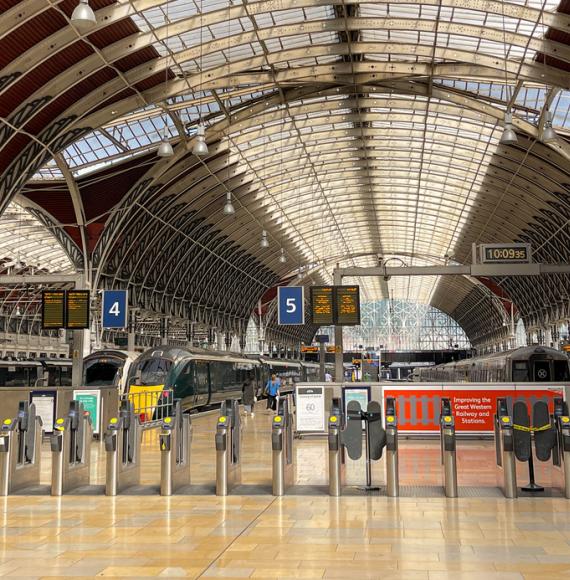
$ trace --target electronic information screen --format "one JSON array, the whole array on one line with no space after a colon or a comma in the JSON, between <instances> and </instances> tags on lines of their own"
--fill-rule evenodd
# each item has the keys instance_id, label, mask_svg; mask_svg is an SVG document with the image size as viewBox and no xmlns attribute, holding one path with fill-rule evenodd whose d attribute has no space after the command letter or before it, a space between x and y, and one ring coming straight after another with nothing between
<instances>
[{"instance_id":1,"label":"electronic information screen","mask_svg":"<svg viewBox=\"0 0 570 580\"><path fill-rule=\"evenodd\" d=\"M311 304L311 308L312 312L311 317L311 323L318 325L330 325L334 323L333 294L333 286L316 286L310 288Z\"/></svg>"},{"instance_id":2,"label":"electronic information screen","mask_svg":"<svg viewBox=\"0 0 570 580\"><path fill-rule=\"evenodd\" d=\"M334 286L335 298L335 324L340 325L360 325L360 307L359 286Z\"/></svg>"},{"instance_id":3,"label":"electronic information screen","mask_svg":"<svg viewBox=\"0 0 570 580\"><path fill-rule=\"evenodd\" d=\"M76 329L88 329L89 327L90 318L89 314L90 292L87 290L70 290L67 292L66 323L66 328L71 330Z\"/></svg>"},{"instance_id":4,"label":"electronic information screen","mask_svg":"<svg viewBox=\"0 0 570 580\"><path fill-rule=\"evenodd\" d=\"M42 294L42 329L60 329L65 327L65 290L44 290Z\"/></svg>"},{"instance_id":5,"label":"electronic information screen","mask_svg":"<svg viewBox=\"0 0 570 580\"><path fill-rule=\"evenodd\" d=\"M482 244L480 247L480 257L482 263L500 263L504 264L517 263L531 263L531 252L529 244Z\"/></svg>"}]
</instances>

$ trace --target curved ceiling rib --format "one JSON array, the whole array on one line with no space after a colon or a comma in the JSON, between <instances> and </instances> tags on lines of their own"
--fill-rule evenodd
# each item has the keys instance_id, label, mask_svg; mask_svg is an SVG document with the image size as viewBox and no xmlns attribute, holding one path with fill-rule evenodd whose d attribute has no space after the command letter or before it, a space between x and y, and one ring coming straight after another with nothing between
<instances>
[{"instance_id":1,"label":"curved ceiling rib","mask_svg":"<svg viewBox=\"0 0 570 580\"><path fill-rule=\"evenodd\" d=\"M277 2L170 1L154 0L91 0L99 24L85 36L68 24L74 1L6 0L7 9L0 18L0 207L6 208L15 195L27 198L69 247L67 253L92 264L95 285L129 285L144 307L241 331L258 297L280 280L300 272L305 282L330 283L333 265L377 265L379 257L412 265L469 261L472 242L531 240L539 257L568 260L567 243L570 144L567 139L570 122L570 14L554 0L520 3L485 0L356 1L284 0ZM427 301L456 318L475 342L484 342L502 327L504 308L476 281L417 277L410 279L359 279L365 297ZM541 312L539 291L534 296L524 281L497 280L530 323ZM210 155L198 160L190 154L198 118L205 118ZM504 112L512 107L520 142L515 146L499 145ZM164 130L175 143L175 157L158 161L152 153ZM549 144L540 143L549 106L560 138ZM234 221L223 216L220 210L229 191L238 209ZM564 300L544 279L540 284L551 305ZM269 232L270 250L258 247L261 230ZM278 261L280 247L286 249L288 263Z\"/></svg>"}]
</instances>

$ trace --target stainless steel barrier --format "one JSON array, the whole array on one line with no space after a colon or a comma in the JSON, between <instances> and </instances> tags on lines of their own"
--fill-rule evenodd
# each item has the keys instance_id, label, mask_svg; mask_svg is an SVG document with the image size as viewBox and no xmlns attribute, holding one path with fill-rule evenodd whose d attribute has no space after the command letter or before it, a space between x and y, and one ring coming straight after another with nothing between
<instances>
[{"instance_id":1,"label":"stainless steel barrier","mask_svg":"<svg viewBox=\"0 0 570 580\"><path fill-rule=\"evenodd\" d=\"M125 489L140 484L140 460L141 438L142 431L139 418L135 413L132 403L128 401L123 401L119 410L119 416L111 419L104 437L106 454L106 477L105 494L113 497Z\"/></svg>"},{"instance_id":2,"label":"stainless steel barrier","mask_svg":"<svg viewBox=\"0 0 570 580\"><path fill-rule=\"evenodd\" d=\"M89 485L90 479L92 424L89 414L85 412L83 405L77 401L71 401L67 417L57 419L50 441L52 459L51 496L60 496L73 489L82 486Z\"/></svg>"},{"instance_id":3,"label":"stainless steel barrier","mask_svg":"<svg viewBox=\"0 0 570 580\"><path fill-rule=\"evenodd\" d=\"M554 401L554 412L553 417L557 435L557 439L553 455L553 462L555 466L561 469L563 476L563 493L565 498L570 499L570 415L567 401L557 397Z\"/></svg>"},{"instance_id":4,"label":"stainless steel barrier","mask_svg":"<svg viewBox=\"0 0 570 580\"><path fill-rule=\"evenodd\" d=\"M396 399L392 397L388 397L386 401L385 412L386 446L386 473L387 485L386 492L388 497L399 497L399 472L398 449L397 411L396 408Z\"/></svg>"},{"instance_id":5,"label":"stainless steel barrier","mask_svg":"<svg viewBox=\"0 0 570 580\"><path fill-rule=\"evenodd\" d=\"M16 491L35 485L39 485L41 465L41 448L42 426L41 418L36 415L35 405L21 400L18 407L18 415L12 419L5 419L0 430L0 496L6 496Z\"/></svg>"},{"instance_id":6,"label":"stainless steel barrier","mask_svg":"<svg viewBox=\"0 0 570 580\"><path fill-rule=\"evenodd\" d=\"M174 407L174 397L173 390L159 387L133 392L129 392L120 396L120 405L125 402L129 402L133 407L135 415L138 416L141 428L145 429L159 427L161 426L164 419L172 416Z\"/></svg>"},{"instance_id":7,"label":"stainless steel barrier","mask_svg":"<svg viewBox=\"0 0 570 580\"><path fill-rule=\"evenodd\" d=\"M340 496L345 485L346 481L346 464L344 447L341 442L341 431L343 422L342 411L340 408L333 405L329 419L328 427L329 473L329 495L334 496Z\"/></svg>"},{"instance_id":8,"label":"stainless steel barrier","mask_svg":"<svg viewBox=\"0 0 570 580\"><path fill-rule=\"evenodd\" d=\"M170 496L178 489L190 484L190 469L191 425L190 415L182 412L181 403L178 399L174 405L174 412L172 417L165 417L162 421L161 431L159 436L161 456L161 474L160 493L164 496Z\"/></svg>"},{"instance_id":9,"label":"stainless steel barrier","mask_svg":"<svg viewBox=\"0 0 570 580\"><path fill-rule=\"evenodd\" d=\"M441 398L440 428L441 454L441 459L443 467L444 483L444 489L446 497L454 498L458 496L456 455L456 440L455 423L450 400L446 398Z\"/></svg>"},{"instance_id":10,"label":"stainless steel barrier","mask_svg":"<svg viewBox=\"0 0 570 580\"><path fill-rule=\"evenodd\" d=\"M277 416L274 416L272 430L272 491L274 496L283 496L288 488L294 483L293 442L293 420L291 412L292 404L292 395L288 395L279 401L279 408Z\"/></svg>"},{"instance_id":11,"label":"stainless steel barrier","mask_svg":"<svg viewBox=\"0 0 570 580\"><path fill-rule=\"evenodd\" d=\"M502 474L501 487L506 498L517 498L516 458L514 452L514 426L513 419L508 410L507 400L500 397L497 401L497 407L494 422L495 445L496 451L496 462Z\"/></svg>"},{"instance_id":12,"label":"stainless steel barrier","mask_svg":"<svg viewBox=\"0 0 570 580\"><path fill-rule=\"evenodd\" d=\"M241 483L241 425L239 411L239 405L237 400L229 400L222 403L218 420L215 437L216 455L216 495L221 496L226 496L233 488Z\"/></svg>"}]
</instances>

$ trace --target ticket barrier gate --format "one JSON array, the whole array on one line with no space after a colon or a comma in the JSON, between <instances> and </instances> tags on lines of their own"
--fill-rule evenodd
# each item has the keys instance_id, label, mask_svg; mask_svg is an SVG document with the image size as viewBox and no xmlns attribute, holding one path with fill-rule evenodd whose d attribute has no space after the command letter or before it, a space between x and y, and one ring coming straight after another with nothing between
<instances>
[{"instance_id":1,"label":"ticket barrier gate","mask_svg":"<svg viewBox=\"0 0 570 580\"><path fill-rule=\"evenodd\" d=\"M445 497L454 498L458 497L457 471L456 456L456 441L455 422L451 406L451 401L447 398L441 398L440 425L441 460L443 467Z\"/></svg>"},{"instance_id":2,"label":"ticket barrier gate","mask_svg":"<svg viewBox=\"0 0 570 580\"><path fill-rule=\"evenodd\" d=\"M228 400L222 403L218 420L215 437L216 453L216 496L226 496L235 487L241 484L241 426L239 410L239 404L237 400Z\"/></svg>"},{"instance_id":3,"label":"ticket barrier gate","mask_svg":"<svg viewBox=\"0 0 570 580\"><path fill-rule=\"evenodd\" d=\"M71 401L67 417L57 419L50 441L52 458L51 496L60 496L78 487L89 485L90 481L90 464L91 452L90 448L93 435L91 417L84 409L83 404L77 401Z\"/></svg>"},{"instance_id":4,"label":"ticket barrier gate","mask_svg":"<svg viewBox=\"0 0 570 580\"><path fill-rule=\"evenodd\" d=\"M397 412L396 407L396 399L392 397L386 398L385 415L386 445L386 467L387 487L386 492L388 497L399 497L399 473L398 450Z\"/></svg>"},{"instance_id":5,"label":"ticket barrier gate","mask_svg":"<svg viewBox=\"0 0 570 580\"><path fill-rule=\"evenodd\" d=\"M109 496L115 496L130 487L140 485L140 455L142 430L139 417L135 414L132 402L128 401L122 401L119 411L119 416L111 419L104 437L106 456L106 477L105 494Z\"/></svg>"},{"instance_id":6,"label":"ticket barrier gate","mask_svg":"<svg viewBox=\"0 0 570 580\"><path fill-rule=\"evenodd\" d=\"M341 433L344 427L344 415L342 411L340 399L333 399L328 425L329 475L329 496L340 496L345 485L346 481L346 468L345 449L341 442Z\"/></svg>"},{"instance_id":7,"label":"ticket barrier gate","mask_svg":"<svg viewBox=\"0 0 570 580\"><path fill-rule=\"evenodd\" d=\"M280 399L278 413L273 419L272 430L272 492L274 496L280 496L284 495L286 491L294 482L293 443L293 417L291 412L292 404L292 397L289 395L285 398Z\"/></svg>"},{"instance_id":8,"label":"ticket barrier gate","mask_svg":"<svg viewBox=\"0 0 570 580\"><path fill-rule=\"evenodd\" d=\"M173 415L162 420L161 431L159 436L161 456L161 473L160 494L164 496L170 496L179 488L190 485L190 468L191 424L190 415L182 413L181 403L178 399L174 404Z\"/></svg>"},{"instance_id":9,"label":"ticket barrier gate","mask_svg":"<svg viewBox=\"0 0 570 580\"><path fill-rule=\"evenodd\" d=\"M25 488L40 485L42 421L40 417L36 415L35 405L21 400L17 416L12 419L5 419L0 430L0 496L5 496Z\"/></svg>"},{"instance_id":10,"label":"ticket barrier gate","mask_svg":"<svg viewBox=\"0 0 570 580\"><path fill-rule=\"evenodd\" d=\"M563 474L564 487L563 492L565 498L570 499L570 415L568 405L564 400L556 398L554 402L554 413L553 418L555 423L557 434L557 442L553 456L553 463L562 470Z\"/></svg>"},{"instance_id":11,"label":"ticket barrier gate","mask_svg":"<svg viewBox=\"0 0 570 580\"><path fill-rule=\"evenodd\" d=\"M497 407L494 419L494 430L496 454L496 462L502 473L502 483L501 487L506 498L517 498L517 489L516 462L514 450L514 424L513 419L509 412L508 407L507 400L500 397L497 401Z\"/></svg>"}]
</instances>

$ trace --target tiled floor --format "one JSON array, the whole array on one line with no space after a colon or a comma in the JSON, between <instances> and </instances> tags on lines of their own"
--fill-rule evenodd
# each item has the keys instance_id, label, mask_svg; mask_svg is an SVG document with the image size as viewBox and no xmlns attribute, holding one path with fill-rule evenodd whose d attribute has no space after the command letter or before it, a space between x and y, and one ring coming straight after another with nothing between
<instances>
[{"instance_id":1,"label":"tiled floor","mask_svg":"<svg viewBox=\"0 0 570 580\"><path fill-rule=\"evenodd\" d=\"M570 578L570 500L545 498L509 500L492 498L428 499L413 498L298 496L275 498L268 495L217 497L212 495L160 497L155 495L108 498L103 496L37 496L0 498L0 576L8 578L81 578L99 576L131 578L151 577L296 578L468 579L500 580ZM260 412L244 423L243 483L270 484L270 417ZM441 485L438 442L401 442L401 483L407 485ZM461 443L458 455L460 486L495 486L496 480L492 442ZM192 452L193 484L214 483L213 431L216 417L210 414L195 421ZM326 484L326 443L323 438L296 441L297 479L298 484ZM155 432L144 436L143 483L158 485L159 459ZM104 459L99 445L93 445L93 483L104 482ZM559 475L542 464L537 471L542 484L560 483ZM361 483L364 475L363 463L349 469L349 483ZM43 474L44 484L49 482L49 455L46 449ZM377 483L383 483L383 461L373 470ZM519 478L526 483L522 465Z\"/></svg>"}]
</instances>

